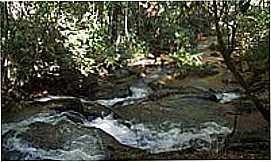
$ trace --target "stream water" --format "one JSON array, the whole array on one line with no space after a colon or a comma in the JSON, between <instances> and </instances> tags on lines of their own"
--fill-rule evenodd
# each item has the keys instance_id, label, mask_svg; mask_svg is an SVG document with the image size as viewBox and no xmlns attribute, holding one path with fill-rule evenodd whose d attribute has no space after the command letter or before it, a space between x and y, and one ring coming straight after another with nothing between
<instances>
[{"instance_id":1,"label":"stream water","mask_svg":"<svg viewBox=\"0 0 271 162\"><path fill-rule=\"evenodd\" d=\"M130 127L123 123L120 119L116 119L112 113L106 116L99 117L94 120L90 121L79 115L83 123L77 123L70 120L67 116L67 112L58 113L54 111L39 112L28 118L18 121L2 123L2 148L5 158L9 160L89 160L103 160L107 158L107 150L104 146L103 138L100 135L101 130L112 137L120 143L124 145L145 150L151 153L156 153L193 148L197 150L209 150L213 148L213 144L217 139L218 136L225 136L231 132L231 128L219 124L214 121L203 122L196 127L190 126L181 121L176 123L165 121L161 122L159 127L153 125L149 123L133 123L133 121L123 121L130 124ZM96 102L109 108L118 103L122 102L122 105L128 105L132 104L137 100L145 97L152 93L151 89L145 85L140 81L130 88L132 95L124 98L115 98L107 100L97 100ZM228 102L239 97L237 93L223 93L217 95L221 104ZM66 99L72 99L75 97L67 96L48 96L34 100L37 102L47 102L51 100ZM88 103L88 100L80 99L82 103Z\"/></svg>"}]
</instances>

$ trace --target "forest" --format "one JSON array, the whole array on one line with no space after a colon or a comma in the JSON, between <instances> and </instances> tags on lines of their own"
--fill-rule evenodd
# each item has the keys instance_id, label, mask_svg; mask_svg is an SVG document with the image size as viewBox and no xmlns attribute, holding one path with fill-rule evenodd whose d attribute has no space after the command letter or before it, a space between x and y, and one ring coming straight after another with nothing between
<instances>
[{"instance_id":1,"label":"forest","mask_svg":"<svg viewBox=\"0 0 271 162\"><path fill-rule=\"evenodd\" d=\"M0 2L1 46L1 160L62 160L66 161L115 160L191 160L214 159L270 159L270 0L238 0L236 1L68 1L12 1Z\"/></svg>"}]
</instances>

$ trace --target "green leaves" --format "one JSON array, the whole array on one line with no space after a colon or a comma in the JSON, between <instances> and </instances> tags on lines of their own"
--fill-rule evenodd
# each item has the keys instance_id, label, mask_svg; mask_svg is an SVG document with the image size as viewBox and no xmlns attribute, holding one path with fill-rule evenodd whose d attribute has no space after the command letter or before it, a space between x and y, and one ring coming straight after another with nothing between
<instances>
[{"instance_id":1,"label":"green leaves","mask_svg":"<svg viewBox=\"0 0 271 162\"><path fill-rule=\"evenodd\" d=\"M55 65L67 68L74 68L80 70L83 74L111 72L115 69L120 68L127 65L129 61L140 59L154 53L154 49L170 55L177 61L179 67L186 65L197 66L201 64L200 60L200 56L191 54L187 51L192 51L196 42L195 37L197 32L202 32L211 33L211 28L213 24L207 24L208 20L212 20L212 16L208 12L209 8L208 3L198 2L176 2L169 1L165 2L23 2L1 3L1 9L5 10L5 4L8 4L8 19L3 13L0 17L6 20L1 23L1 33L6 33L1 37L3 45L2 52L10 63L9 70L14 78L20 80L22 77L26 81L30 78L48 73L50 66ZM265 53L267 48L252 44L250 43L256 40L264 41L269 31L270 10L252 6L243 14L234 14L235 12L226 13L226 9L230 9L236 3L224 3L230 5L223 8L224 2L219 4L219 9L223 9L224 16L221 17L221 21L225 21L221 26L236 20L238 21L238 28L237 32L238 42L243 45L242 51L249 51L253 53ZM225 43L228 37L227 32L228 28L223 28ZM35 65L39 69L34 69ZM253 50L259 47L259 50Z\"/></svg>"},{"instance_id":2,"label":"green leaves","mask_svg":"<svg viewBox=\"0 0 271 162\"><path fill-rule=\"evenodd\" d=\"M196 55L196 54L193 55L185 50L184 48L181 48L175 52L170 54L170 57L174 59L176 62L178 67L180 67L180 68L184 66L198 66L202 65L202 62L200 60L200 55Z\"/></svg>"}]
</instances>

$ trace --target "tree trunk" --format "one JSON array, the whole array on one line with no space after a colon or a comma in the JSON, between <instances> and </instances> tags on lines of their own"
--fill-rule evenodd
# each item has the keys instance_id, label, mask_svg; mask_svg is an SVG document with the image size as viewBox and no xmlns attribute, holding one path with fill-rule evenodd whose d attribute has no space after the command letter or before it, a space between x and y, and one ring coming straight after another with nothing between
<instances>
[{"instance_id":1,"label":"tree trunk","mask_svg":"<svg viewBox=\"0 0 271 162\"><path fill-rule=\"evenodd\" d=\"M225 63L228 68L233 74L236 79L239 83L244 89L249 99L253 101L255 105L258 110L262 115L267 122L270 123L270 110L266 109L262 102L254 95L249 91L249 86L242 76L238 71L234 65L231 55L233 51L233 46L227 48L223 40L223 36L219 25L219 21L217 13L217 9L216 2L214 2L214 6L215 22L216 31L219 47L220 45L220 51L224 59ZM235 41L233 37L232 40L231 44L233 45ZM234 36L235 36L234 32L233 35Z\"/></svg>"},{"instance_id":2,"label":"tree trunk","mask_svg":"<svg viewBox=\"0 0 271 162\"><path fill-rule=\"evenodd\" d=\"M125 26L125 34L127 38L129 38L128 25L128 6L129 2L125 2L127 3L125 9L125 24L124 22Z\"/></svg>"},{"instance_id":3,"label":"tree trunk","mask_svg":"<svg viewBox=\"0 0 271 162\"><path fill-rule=\"evenodd\" d=\"M140 34L140 3L139 1L137 5L138 9L137 7L137 12L136 12L138 16L137 15L136 21L137 19L137 26L136 24L137 28L137 33L138 37Z\"/></svg>"},{"instance_id":4,"label":"tree trunk","mask_svg":"<svg viewBox=\"0 0 271 162\"><path fill-rule=\"evenodd\" d=\"M246 94L247 95L249 99L253 101L256 107L265 119L266 121L270 123L270 110L268 110L260 100L256 96L251 93L250 93L248 84L247 83L241 75L237 70L235 67L233 62L230 56L230 53L224 52L222 50L221 54L222 53L225 63L228 68L233 74L236 79L245 90Z\"/></svg>"},{"instance_id":5,"label":"tree trunk","mask_svg":"<svg viewBox=\"0 0 271 162\"><path fill-rule=\"evenodd\" d=\"M4 65L8 62L7 54L7 51L2 48L1 49L1 54L2 52L1 57L1 84L2 86L6 84L8 78L7 77L7 72L8 68L6 66L8 65ZM3 36L5 38L5 42L3 42L1 41L1 47L3 47L3 44L2 43L6 43L7 45L7 50L8 48L8 42L7 44L8 36L8 29L9 25L8 14L8 10L7 3L9 2L4 2L4 12L3 19L1 21L1 26L4 27L5 25Z\"/></svg>"},{"instance_id":6,"label":"tree trunk","mask_svg":"<svg viewBox=\"0 0 271 162\"><path fill-rule=\"evenodd\" d=\"M113 2L112 7L112 11L111 24L112 22L111 27L111 43L115 42L117 39L117 11L118 11L116 6Z\"/></svg>"}]
</instances>

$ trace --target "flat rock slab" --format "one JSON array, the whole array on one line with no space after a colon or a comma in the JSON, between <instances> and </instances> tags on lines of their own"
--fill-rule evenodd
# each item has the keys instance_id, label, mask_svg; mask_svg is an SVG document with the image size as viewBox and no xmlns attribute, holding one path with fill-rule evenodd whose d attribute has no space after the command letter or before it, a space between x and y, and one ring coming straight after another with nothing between
<instances>
[{"instance_id":1,"label":"flat rock slab","mask_svg":"<svg viewBox=\"0 0 271 162\"><path fill-rule=\"evenodd\" d=\"M190 125L198 125L202 123L209 122L216 122L220 125L226 126L231 128L233 123L233 116L227 116L225 112L233 111L235 108L230 105L226 105L203 99L193 98L185 98L181 95L171 95L173 96L164 97L155 101L146 101L139 104L133 105L129 105L122 107L114 107L113 110L127 120L132 121L135 123L146 123L151 124L158 125L164 122L180 123L178 122L186 123Z\"/></svg>"}]
</instances>

